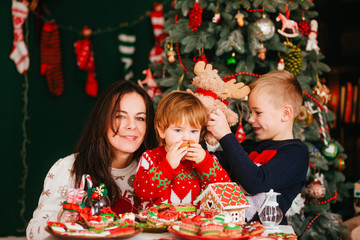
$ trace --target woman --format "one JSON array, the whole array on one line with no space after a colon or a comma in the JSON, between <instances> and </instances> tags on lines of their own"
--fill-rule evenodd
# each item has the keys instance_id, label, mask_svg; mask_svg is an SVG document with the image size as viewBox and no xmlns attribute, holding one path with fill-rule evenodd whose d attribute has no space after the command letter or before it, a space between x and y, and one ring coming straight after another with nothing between
<instances>
[{"instance_id":1,"label":"woman","mask_svg":"<svg viewBox=\"0 0 360 240\"><path fill-rule=\"evenodd\" d=\"M117 213L128 212L137 212L139 202L135 199L134 184L134 179L139 157L145 150L154 148L156 143L153 121L154 117L154 110L152 102L147 93L139 86L129 81L118 81L109 86L100 96L93 109L88 122L78 143L75 153L57 161L49 171L45 179L43 191L40 197L38 206L27 228L27 239L44 239L50 236L44 229L48 221L57 221L58 216L61 212L61 203L66 200L67 190L71 188L79 188L83 174L89 174L95 187L103 182L107 188L113 211Z\"/></svg>"}]
</instances>

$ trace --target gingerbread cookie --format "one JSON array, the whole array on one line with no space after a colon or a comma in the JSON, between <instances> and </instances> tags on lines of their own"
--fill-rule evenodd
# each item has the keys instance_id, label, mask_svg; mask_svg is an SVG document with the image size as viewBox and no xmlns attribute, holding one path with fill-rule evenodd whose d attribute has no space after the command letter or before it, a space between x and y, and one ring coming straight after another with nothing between
<instances>
[{"instance_id":1,"label":"gingerbread cookie","mask_svg":"<svg viewBox=\"0 0 360 240\"><path fill-rule=\"evenodd\" d=\"M278 239L294 240L298 239L297 238L297 235L293 234L281 233L275 232L277 233L269 233L268 236L275 237Z\"/></svg>"},{"instance_id":2,"label":"gingerbread cookie","mask_svg":"<svg viewBox=\"0 0 360 240\"><path fill-rule=\"evenodd\" d=\"M244 225L243 228L242 232L243 236L253 236L262 234L265 230L265 229L258 221L254 221Z\"/></svg>"},{"instance_id":3,"label":"gingerbread cookie","mask_svg":"<svg viewBox=\"0 0 360 240\"><path fill-rule=\"evenodd\" d=\"M179 149L185 147L189 148L191 146L189 145L195 143L195 141L191 140L189 141L183 141L183 142L179 147Z\"/></svg>"}]
</instances>

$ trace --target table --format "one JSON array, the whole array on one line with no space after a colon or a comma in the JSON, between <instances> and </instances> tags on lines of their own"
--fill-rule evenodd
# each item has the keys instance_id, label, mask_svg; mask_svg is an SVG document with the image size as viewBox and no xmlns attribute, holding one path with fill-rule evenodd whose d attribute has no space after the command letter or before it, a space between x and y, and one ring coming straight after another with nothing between
<instances>
[{"instance_id":1,"label":"table","mask_svg":"<svg viewBox=\"0 0 360 240\"><path fill-rule=\"evenodd\" d=\"M152 233L142 232L144 233L140 233L135 236L131 238L128 238L128 240L153 240L163 238L171 238L179 240L182 239L175 236L175 235L168 232L160 233ZM270 231L269 230L265 230L264 235L266 235L270 233L279 232L281 232L291 234L295 234L293 229L291 225L281 225L280 224L279 229Z\"/></svg>"}]
</instances>

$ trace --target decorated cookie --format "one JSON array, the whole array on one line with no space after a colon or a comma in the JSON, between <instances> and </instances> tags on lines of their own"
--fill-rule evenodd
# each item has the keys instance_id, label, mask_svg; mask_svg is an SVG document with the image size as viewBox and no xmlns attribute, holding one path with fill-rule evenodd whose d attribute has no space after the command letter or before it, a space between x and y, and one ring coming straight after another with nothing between
<instances>
[{"instance_id":1,"label":"decorated cookie","mask_svg":"<svg viewBox=\"0 0 360 240\"><path fill-rule=\"evenodd\" d=\"M200 231L201 236L216 236L220 235L223 231L223 225L216 222L209 222L205 223L201 226Z\"/></svg>"},{"instance_id":2,"label":"decorated cookie","mask_svg":"<svg viewBox=\"0 0 360 240\"><path fill-rule=\"evenodd\" d=\"M198 235L198 234L200 230L200 225L199 225L192 221L192 219L184 219L180 222L179 227L179 232L190 235Z\"/></svg>"}]
</instances>

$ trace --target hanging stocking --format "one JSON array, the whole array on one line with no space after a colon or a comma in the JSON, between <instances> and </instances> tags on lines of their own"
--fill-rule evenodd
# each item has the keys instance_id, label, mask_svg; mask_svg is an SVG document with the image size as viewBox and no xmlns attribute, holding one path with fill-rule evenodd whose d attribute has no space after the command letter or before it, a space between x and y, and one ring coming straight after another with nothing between
<instances>
[{"instance_id":1,"label":"hanging stocking","mask_svg":"<svg viewBox=\"0 0 360 240\"><path fill-rule=\"evenodd\" d=\"M150 16L154 34L155 38L155 45L151 50L149 54L149 60L152 62L156 62L160 63L163 62L163 57L165 57L165 53L163 49L160 46L160 42L163 40L164 36L163 28L164 24L164 19L163 4L159 3L154 3L154 11L150 13Z\"/></svg>"},{"instance_id":2,"label":"hanging stocking","mask_svg":"<svg viewBox=\"0 0 360 240\"><path fill-rule=\"evenodd\" d=\"M236 131L236 135L235 135L238 141L241 142L247 139L246 138L245 132L243 126L241 122L241 121L240 119L238 127Z\"/></svg>"},{"instance_id":3,"label":"hanging stocking","mask_svg":"<svg viewBox=\"0 0 360 240\"><path fill-rule=\"evenodd\" d=\"M121 61L125 64L124 69L124 79L126 80L130 80L133 76L133 72L131 69L132 63L133 65L133 60L132 58L134 54L135 50L135 45L136 37L137 36L124 33L118 34L118 38L120 42L119 47L120 57Z\"/></svg>"},{"instance_id":4,"label":"hanging stocking","mask_svg":"<svg viewBox=\"0 0 360 240\"><path fill-rule=\"evenodd\" d=\"M28 15L28 11L27 2L21 2L14 0L12 2L12 15L14 31L14 37L12 50L10 55L10 59L11 59L15 62L17 69L19 73L24 74L28 70L30 62L28 52L26 45L24 41L23 31L22 27Z\"/></svg>"},{"instance_id":5,"label":"hanging stocking","mask_svg":"<svg viewBox=\"0 0 360 240\"><path fill-rule=\"evenodd\" d=\"M40 74L45 76L47 81L48 86L50 93L56 96L60 96L64 90L64 82L61 63L61 56L60 41L58 27L56 23L46 22L45 21L41 37L40 47L41 57Z\"/></svg>"},{"instance_id":6,"label":"hanging stocking","mask_svg":"<svg viewBox=\"0 0 360 240\"><path fill-rule=\"evenodd\" d=\"M85 38L84 40L80 40L76 41L74 45L75 47L75 52L77 56L77 64L79 68L83 70L88 71L88 76L85 88L86 92L89 96L96 97L98 93L98 83L96 79L95 78L95 73L94 60L91 43L89 39L91 35L91 29L90 29L85 26L83 29L83 34Z\"/></svg>"}]
</instances>

